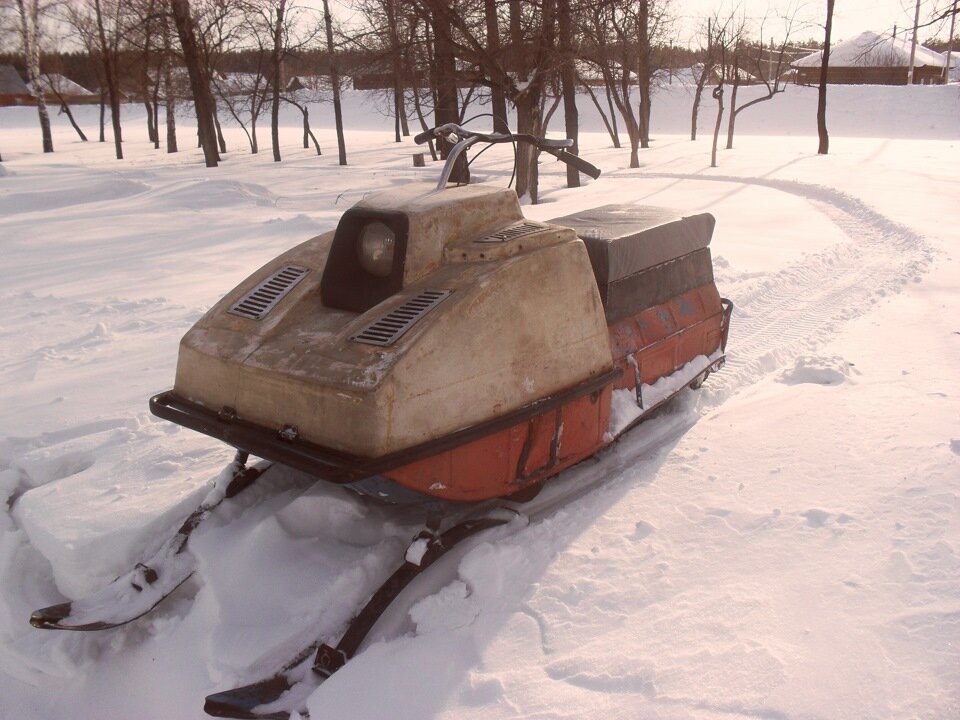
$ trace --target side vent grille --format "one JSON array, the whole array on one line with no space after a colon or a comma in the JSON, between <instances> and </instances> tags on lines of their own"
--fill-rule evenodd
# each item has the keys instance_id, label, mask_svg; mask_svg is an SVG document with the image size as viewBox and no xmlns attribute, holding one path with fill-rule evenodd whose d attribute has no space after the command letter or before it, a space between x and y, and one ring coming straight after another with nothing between
<instances>
[{"instance_id":1,"label":"side vent grille","mask_svg":"<svg viewBox=\"0 0 960 720\"><path fill-rule=\"evenodd\" d=\"M476 242L487 243L500 243L508 241L524 235L530 234L546 229L543 225L530 222L522 222L480 239Z\"/></svg>"},{"instance_id":2,"label":"side vent grille","mask_svg":"<svg viewBox=\"0 0 960 720\"><path fill-rule=\"evenodd\" d=\"M308 268L290 265L282 268L257 285L253 290L249 292L229 309L229 313L254 320L261 320L309 273Z\"/></svg>"},{"instance_id":3,"label":"side vent grille","mask_svg":"<svg viewBox=\"0 0 960 720\"><path fill-rule=\"evenodd\" d=\"M371 323L350 339L356 342L380 346L387 346L392 344L405 334L416 322L451 294L452 290L425 290Z\"/></svg>"}]
</instances>

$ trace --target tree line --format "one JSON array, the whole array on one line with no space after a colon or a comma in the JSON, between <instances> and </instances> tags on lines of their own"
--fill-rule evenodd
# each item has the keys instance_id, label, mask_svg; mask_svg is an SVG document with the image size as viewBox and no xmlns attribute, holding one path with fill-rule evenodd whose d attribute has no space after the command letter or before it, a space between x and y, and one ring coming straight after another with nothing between
<instances>
[{"instance_id":1,"label":"tree line","mask_svg":"<svg viewBox=\"0 0 960 720\"><path fill-rule=\"evenodd\" d=\"M423 129L488 113L496 130L506 130L508 114L513 114L518 132L542 136L558 111L566 135L577 143L578 129L577 93L586 95L598 111L615 147L629 146L630 167L639 167L639 151L649 146L651 110L657 87L679 71L693 84L690 139L695 140L705 89L716 104L711 159L715 166L721 130L726 121L726 148L732 147L739 114L784 92L790 60L819 46L829 51L829 40L797 42L812 31L792 14L748 19L740 9L704 17L692 43L678 47L676 5L665 0L355 0L350 17L333 18L326 0L321 11L290 0L0 0L4 32L20 41L16 61L36 88L45 74L61 73L96 88L101 102L101 141L105 140L105 116L110 117L117 158L123 158L121 104L132 99L145 105L148 137L158 149L161 108L166 125L166 151L177 152L176 117L178 103L190 103L197 117L198 141L208 166L216 166L226 148L219 120L227 116L243 129L253 153L259 152L258 123L269 117L273 160L280 161L278 120L281 103L293 105L303 114L303 146L322 151L309 126L309 105L318 102L334 103L340 164L347 164L340 98L341 77L350 73L357 86L378 87L388 100L398 142L409 135L411 122ZM537 151L524 145L518 148L517 192L536 202L538 192ZM44 152L53 151L45 100L37 97ZM82 50L68 53L48 52L66 36ZM744 101L739 90L748 83L762 88ZM430 145L432 157L445 157L450 148ZM567 184L578 185L580 176L571 167ZM70 109L60 96L61 109Z\"/></svg>"}]
</instances>

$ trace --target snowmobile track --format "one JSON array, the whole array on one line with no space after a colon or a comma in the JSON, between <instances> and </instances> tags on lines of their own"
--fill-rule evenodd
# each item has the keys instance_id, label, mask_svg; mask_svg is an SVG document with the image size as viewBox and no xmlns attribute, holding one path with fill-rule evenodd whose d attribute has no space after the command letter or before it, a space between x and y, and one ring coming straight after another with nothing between
<instances>
[{"instance_id":1,"label":"snowmobile track","mask_svg":"<svg viewBox=\"0 0 960 720\"><path fill-rule=\"evenodd\" d=\"M644 173L644 178L721 182L766 187L805 199L839 228L850 240L817 253L805 256L800 262L748 283L745 291L727 287L721 274L719 282L736 303L735 318L731 328L730 350L725 370L709 381L710 391L726 398L739 386L751 384L784 361L814 350L832 337L841 324L864 315L879 298L899 292L908 281L916 281L928 270L934 251L922 236L885 216L857 198L831 188L799 181L672 173Z\"/></svg>"}]
</instances>

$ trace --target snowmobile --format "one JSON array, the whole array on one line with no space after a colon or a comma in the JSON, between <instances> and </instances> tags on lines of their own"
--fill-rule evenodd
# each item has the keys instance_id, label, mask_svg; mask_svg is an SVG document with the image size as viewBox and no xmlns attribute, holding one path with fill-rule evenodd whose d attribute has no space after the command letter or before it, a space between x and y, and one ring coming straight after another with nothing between
<instances>
[{"instance_id":1,"label":"snowmobile","mask_svg":"<svg viewBox=\"0 0 960 720\"><path fill-rule=\"evenodd\" d=\"M256 480L265 465L245 467L249 455L304 471L312 476L393 501L417 498L447 507L493 506L498 499L525 502L561 471L597 453L686 387L696 387L722 366L733 304L717 293L709 245L716 220L709 214L686 216L656 206L610 205L540 223L524 217L517 194L510 188L450 182L458 162L474 144L527 143L595 178L601 171L568 150L572 142L512 133L480 133L449 123L420 134L417 143L442 138L453 144L436 187L418 183L369 195L345 212L336 229L300 244L260 268L210 309L182 339L173 388L150 399L153 414L221 440L238 450L232 470L162 550L90 600L66 603L35 612L31 621L36 627L91 630L113 627L146 613L193 572L184 552L190 533L212 509ZM317 642L265 682L208 697L207 712L228 717L274 717L263 709L293 686L292 671L315 652L312 670L324 678L349 659L383 609L415 575L464 538L508 521L496 513L449 512L457 521L433 523L417 538L405 562L359 614L336 647Z\"/></svg>"}]
</instances>

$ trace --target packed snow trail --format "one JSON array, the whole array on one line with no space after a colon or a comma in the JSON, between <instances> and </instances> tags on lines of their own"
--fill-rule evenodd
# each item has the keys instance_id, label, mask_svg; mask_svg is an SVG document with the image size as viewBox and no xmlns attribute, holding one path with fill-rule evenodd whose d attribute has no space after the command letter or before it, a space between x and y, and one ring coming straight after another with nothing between
<instances>
[{"instance_id":1,"label":"packed snow trail","mask_svg":"<svg viewBox=\"0 0 960 720\"><path fill-rule=\"evenodd\" d=\"M713 404L803 354L815 350L839 331L843 324L866 313L880 298L898 292L907 282L919 282L934 258L934 251L922 236L876 211L863 201L829 187L796 181L696 174L645 172L640 177L717 182L766 187L803 198L832 221L847 236L847 241L803 258L801 262L754 280L739 281L719 267L716 272L717 284L723 294L734 300L735 307L730 334L728 360L725 370L712 378L706 387ZM619 171L610 175L636 178L636 173Z\"/></svg>"}]
</instances>

